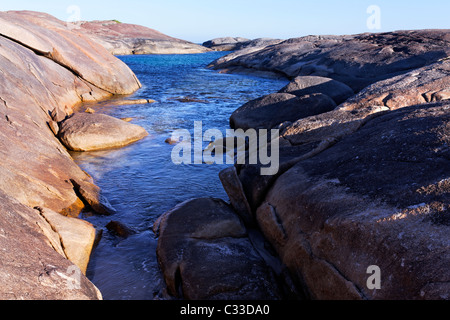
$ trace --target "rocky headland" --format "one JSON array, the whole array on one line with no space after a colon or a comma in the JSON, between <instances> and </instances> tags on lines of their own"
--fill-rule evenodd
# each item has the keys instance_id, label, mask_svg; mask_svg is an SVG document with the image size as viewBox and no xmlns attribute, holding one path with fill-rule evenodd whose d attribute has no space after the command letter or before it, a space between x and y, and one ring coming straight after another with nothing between
<instances>
[{"instance_id":1,"label":"rocky headland","mask_svg":"<svg viewBox=\"0 0 450 320\"><path fill-rule=\"evenodd\" d=\"M219 70L233 72L240 70L272 72L292 79L298 76L315 76L328 77L346 84L354 90L359 91L377 81L387 79L414 69L428 65L448 56L448 46L449 36L446 30L420 30L418 31L401 31L377 34L367 34L336 36L309 36L285 40L273 45L251 46L235 52L211 63L210 67Z\"/></svg>"},{"instance_id":2,"label":"rocky headland","mask_svg":"<svg viewBox=\"0 0 450 320\"><path fill-rule=\"evenodd\" d=\"M124 23L114 20L108 21L96 21L82 22L75 26L79 28L97 42L104 46L110 52L115 55L152 54L183 54L202 53L210 51L208 48L191 42L171 37L153 29L142 26Z\"/></svg>"},{"instance_id":3,"label":"rocky headland","mask_svg":"<svg viewBox=\"0 0 450 320\"><path fill-rule=\"evenodd\" d=\"M165 214L155 227L159 232L158 256L171 295L188 298L215 298L225 294L227 298L258 297L264 291L267 298L384 300L450 299L450 210L450 30L421 30L345 36L310 36L235 51L211 64L211 68L225 72L270 72L291 79L291 83L277 92L246 103L231 116L230 127L237 129L280 129L280 170L275 176L260 176L261 165L235 165L220 173L220 179L231 200L226 209L215 200L198 199L181 205ZM204 255L214 249L219 262L226 254L242 264L241 283L231 280L221 286L213 275L239 269L234 263L218 265ZM230 245L239 239L250 239L251 244L270 268L261 274L260 264L252 260L252 253L241 259L243 249ZM236 222L225 233L219 225L231 226L229 209L240 217L241 225ZM373 282L373 270L379 270L379 283ZM182 225L186 222L180 216L190 216L189 227ZM270 281L271 287L264 286L263 278ZM217 212L212 228L210 216ZM253 263L252 273L246 266ZM243 294L241 288L251 288Z\"/></svg>"},{"instance_id":4,"label":"rocky headland","mask_svg":"<svg viewBox=\"0 0 450 320\"><path fill-rule=\"evenodd\" d=\"M242 46L242 45L251 41L250 39L239 37L223 37L221 38L217 38L209 40L203 43L202 45L215 51L232 51L239 50Z\"/></svg>"}]
</instances>

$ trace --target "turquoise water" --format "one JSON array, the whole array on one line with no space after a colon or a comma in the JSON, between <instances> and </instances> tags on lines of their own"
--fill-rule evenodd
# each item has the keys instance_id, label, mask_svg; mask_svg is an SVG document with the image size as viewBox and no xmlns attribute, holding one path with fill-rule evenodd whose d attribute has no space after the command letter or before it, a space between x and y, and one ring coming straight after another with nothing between
<instances>
[{"instance_id":1,"label":"turquoise water","mask_svg":"<svg viewBox=\"0 0 450 320\"><path fill-rule=\"evenodd\" d=\"M144 86L128 99L146 98L156 100L155 104L120 106L112 106L107 103L101 103L93 107L99 113L105 113L119 118L132 117L132 122L146 128L150 135L143 140L121 149L108 151L72 154L76 162L92 176L118 213L109 217L84 214L84 218L103 231L103 236L92 256L87 275L100 290L105 300L143 300L160 298L163 285L155 252L157 241L152 231L153 224L159 216L179 203L192 198L209 197L228 199L217 175L227 165L176 165L172 163L171 154L173 147L164 141L177 129L187 129L193 133L194 121L203 121L204 130L216 128L224 132L229 128L229 117L233 111L249 100L277 91L287 84L287 80L281 80L239 75L222 74L205 68L209 63L225 54L221 51L202 54L124 56L118 57L129 65ZM112 220L120 221L137 232L124 240L108 232L105 226Z\"/></svg>"}]
</instances>

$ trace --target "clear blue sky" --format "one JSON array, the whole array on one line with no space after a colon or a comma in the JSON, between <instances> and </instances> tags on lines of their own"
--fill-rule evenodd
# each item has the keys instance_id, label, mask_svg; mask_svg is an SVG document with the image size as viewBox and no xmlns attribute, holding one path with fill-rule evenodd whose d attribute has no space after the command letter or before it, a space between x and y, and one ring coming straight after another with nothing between
<instances>
[{"instance_id":1,"label":"clear blue sky","mask_svg":"<svg viewBox=\"0 0 450 320\"><path fill-rule=\"evenodd\" d=\"M78 11L67 11L72 6L78 6L81 20L99 20L116 19L124 22L144 25L172 36L199 43L216 37L229 36L240 36L248 38L270 37L283 39L313 34L350 34L374 31L379 32L410 29L439 28L450 28L450 0L429 0L425 1L411 0L289 0L128 0L69 0L55 1L23 0L0 0L0 11L15 10L32 10L46 12L66 21L74 16ZM368 29L367 20L372 14L367 13L367 9L371 4L380 7L380 16L381 29Z\"/></svg>"}]
</instances>

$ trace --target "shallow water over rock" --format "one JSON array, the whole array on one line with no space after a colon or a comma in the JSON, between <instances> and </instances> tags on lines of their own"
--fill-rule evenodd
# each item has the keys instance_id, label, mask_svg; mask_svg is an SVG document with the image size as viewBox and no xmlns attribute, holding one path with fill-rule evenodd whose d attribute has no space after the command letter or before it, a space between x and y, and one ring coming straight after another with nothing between
<instances>
[{"instance_id":1,"label":"shallow water over rock","mask_svg":"<svg viewBox=\"0 0 450 320\"><path fill-rule=\"evenodd\" d=\"M105 151L71 154L77 163L92 176L117 213L112 216L100 216L83 213L84 218L96 226L104 235L92 255L86 276L100 289L105 300L138 300L162 298L161 291L164 287L156 256L157 240L152 230L153 223L164 213L180 203L189 199L203 197L215 197L229 201L217 174L228 165L175 165L170 157L174 146L165 142L175 129L186 129L192 132L194 128L194 121L203 121L203 131L216 128L224 132L229 128L229 118L234 111L248 101L279 90L287 84L287 80L253 77L245 75L222 74L205 68L212 61L222 56L227 52L210 52L205 54L124 56L120 57L135 73L143 85L142 89L126 99L152 99L157 102L150 104L118 105L110 102L103 102L97 105L88 105L98 113L104 113L144 127L150 135L142 140L124 148ZM106 226L111 220L120 222L135 232L125 238L109 231Z\"/></svg>"}]
</instances>

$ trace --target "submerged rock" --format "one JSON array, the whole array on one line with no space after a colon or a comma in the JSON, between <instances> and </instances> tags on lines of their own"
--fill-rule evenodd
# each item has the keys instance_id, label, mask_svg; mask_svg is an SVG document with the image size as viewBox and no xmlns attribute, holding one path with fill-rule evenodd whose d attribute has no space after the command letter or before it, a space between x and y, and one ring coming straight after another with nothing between
<instances>
[{"instance_id":1,"label":"submerged rock","mask_svg":"<svg viewBox=\"0 0 450 320\"><path fill-rule=\"evenodd\" d=\"M121 118L121 120L126 122L130 122L134 120L134 118L130 117L124 117L126 118Z\"/></svg>"},{"instance_id":2,"label":"submerged rock","mask_svg":"<svg viewBox=\"0 0 450 320\"><path fill-rule=\"evenodd\" d=\"M129 99L125 100L112 100L108 102L112 105L118 106L123 105L131 105L150 104L154 103L157 101L150 99Z\"/></svg>"},{"instance_id":3,"label":"submerged rock","mask_svg":"<svg viewBox=\"0 0 450 320\"><path fill-rule=\"evenodd\" d=\"M61 141L69 150L76 151L88 151L101 150L113 148L122 147L142 139L148 135L147 131L140 126L117 119L107 115L99 114L95 114L77 113L70 118L64 121L61 125L59 133L59 137Z\"/></svg>"},{"instance_id":4,"label":"submerged rock","mask_svg":"<svg viewBox=\"0 0 450 320\"><path fill-rule=\"evenodd\" d=\"M186 97L177 97L167 99L169 100L175 100L179 102L186 103L205 103L205 104L209 103L207 100L201 99L194 97L184 96Z\"/></svg>"},{"instance_id":5,"label":"submerged rock","mask_svg":"<svg viewBox=\"0 0 450 320\"><path fill-rule=\"evenodd\" d=\"M136 232L136 231L121 222L112 220L106 226L106 227L110 232L119 237L123 238L127 238L132 235L137 233Z\"/></svg>"}]
</instances>

